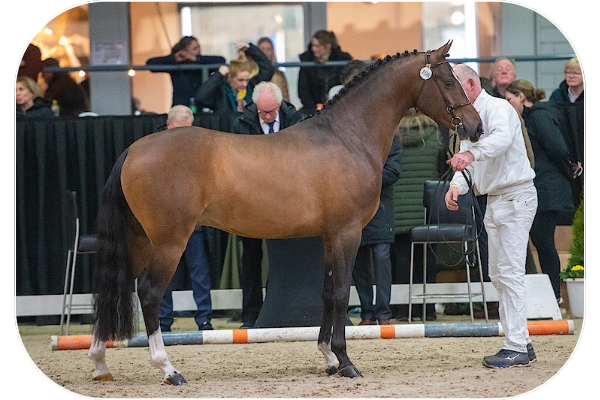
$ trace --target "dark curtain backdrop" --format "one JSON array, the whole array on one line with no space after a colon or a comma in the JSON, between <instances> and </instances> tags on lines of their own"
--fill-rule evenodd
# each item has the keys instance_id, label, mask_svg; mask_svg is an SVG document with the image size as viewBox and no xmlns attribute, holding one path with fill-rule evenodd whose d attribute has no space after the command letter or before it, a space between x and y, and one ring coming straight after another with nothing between
<instances>
[{"instance_id":1,"label":"dark curtain backdrop","mask_svg":"<svg viewBox=\"0 0 600 400\"><path fill-rule=\"evenodd\" d=\"M36 120L30 119L17 120L16 133L16 295L62 294L67 250L67 212L65 194L69 189L77 192L82 235L92 233L99 200L106 180L116 159L134 141L157 130L166 120L166 115L151 114L139 116L114 116ZM209 246L213 287L218 286L228 234L210 227ZM90 292L92 256L78 256L75 291L79 293ZM227 132L235 115L197 114L193 125ZM191 289L185 278L187 271L184 264L175 275L179 289Z\"/></svg>"}]
</instances>

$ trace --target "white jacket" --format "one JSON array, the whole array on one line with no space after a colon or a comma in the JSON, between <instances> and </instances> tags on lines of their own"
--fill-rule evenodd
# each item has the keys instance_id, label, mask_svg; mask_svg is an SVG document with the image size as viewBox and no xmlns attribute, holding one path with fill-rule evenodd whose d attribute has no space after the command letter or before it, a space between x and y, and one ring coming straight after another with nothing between
<instances>
[{"instance_id":1,"label":"white jacket","mask_svg":"<svg viewBox=\"0 0 600 400\"><path fill-rule=\"evenodd\" d=\"M466 140L461 141L460 152L469 151L474 155L475 161L466 169L470 172L476 194L499 195L532 186L535 173L529 162L523 137L520 119L516 111L509 102L503 99L493 97L483 90L473 104L481 117L484 133L476 144ZM464 194L468 192L469 188L463 174L459 172L454 174L452 182L458 185L459 193Z\"/></svg>"}]
</instances>

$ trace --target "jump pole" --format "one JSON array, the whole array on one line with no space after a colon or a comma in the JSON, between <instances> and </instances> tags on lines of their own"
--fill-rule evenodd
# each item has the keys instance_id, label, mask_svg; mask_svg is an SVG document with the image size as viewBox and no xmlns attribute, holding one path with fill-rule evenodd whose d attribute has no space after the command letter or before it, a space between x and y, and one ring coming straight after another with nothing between
<instances>
[{"instance_id":1,"label":"jump pole","mask_svg":"<svg viewBox=\"0 0 600 400\"><path fill-rule=\"evenodd\" d=\"M239 329L227 330L197 331L184 331L163 333L164 345L236 344L303 341L317 341L320 327L291 327L284 328ZM500 322L489 323L452 323L430 324L376 325L354 326L346 326L346 339L383 339L406 338L467 337L483 337L504 336ZM530 335L572 335L574 331L574 324L572 320L558 320L554 321L528 321L528 328ZM59 336L51 336L51 350L74 350L89 349L92 341L92 335L63 335ZM107 348L120 347L148 347L148 339L146 334L138 333L128 340L119 342L107 341Z\"/></svg>"}]
</instances>

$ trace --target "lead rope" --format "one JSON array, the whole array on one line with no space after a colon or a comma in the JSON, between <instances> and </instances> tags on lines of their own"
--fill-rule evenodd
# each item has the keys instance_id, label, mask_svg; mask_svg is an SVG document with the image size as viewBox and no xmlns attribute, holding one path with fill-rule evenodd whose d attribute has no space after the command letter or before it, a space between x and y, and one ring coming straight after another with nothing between
<instances>
[{"instance_id":1,"label":"lead rope","mask_svg":"<svg viewBox=\"0 0 600 400\"><path fill-rule=\"evenodd\" d=\"M467 232L470 226L474 227L471 231L473 236L471 240L473 244L464 249L461 245L460 251L453 248L449 242L445 244L454 252L461 255L460 259L455 264L450 264L441 259L434 250L431 241L427 244L432 253L438 261L447 267L454 267L460 264L463 259L470 269L474 267L477 255L475 254L476 246L476 242L483 227L483 217L473 189L472 179L468 170L461 171L467 183L469 190L466 195L471 196L471 201L474 212L470 214L470 218L465 223ZM454 125L455 129L452 135L452 146L448 145L448 155L452 158L457 142L458 131L458 126ZM443 187L444 183L450 181L453 175L451 165L440 178L440 192ZM482 223L480 229L477 229L477 224L476 219L480 216ZM433 199L441 199L442 197L437 195L438 190L437 187ZM436 220L439 221L439 208L432 205L432 209L438 210L438 215ZM432 216L430 211L428 224L431 225Z\"/></svg>"}]
</instances>

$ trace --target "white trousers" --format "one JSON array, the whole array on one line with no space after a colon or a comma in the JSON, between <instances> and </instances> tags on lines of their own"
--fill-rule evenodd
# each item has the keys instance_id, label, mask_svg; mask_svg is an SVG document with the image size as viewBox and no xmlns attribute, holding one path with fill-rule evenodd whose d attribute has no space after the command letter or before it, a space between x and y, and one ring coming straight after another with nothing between
<instances>
[{"instance_id":1,"label":"white trousers","mask_svg":"<svg viewBox=\"0 0 600 400\"><path fill-rule=\"evenodd\" d=\"M537 208L537 195L535 187L532 187L500 195L488 195L488 200L484 223L488 235L489 271L490 280L497 290L499 298L499 316L505 336L503 348L520 352L527 352L526 347L529 340L527 325L526 293L524 280L527 249L529 233Z\"/></svg>"}]
</instances>

